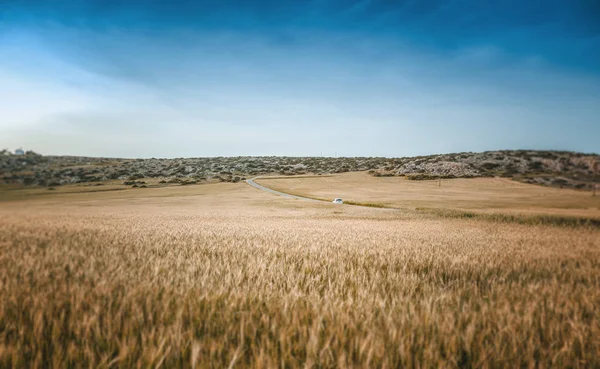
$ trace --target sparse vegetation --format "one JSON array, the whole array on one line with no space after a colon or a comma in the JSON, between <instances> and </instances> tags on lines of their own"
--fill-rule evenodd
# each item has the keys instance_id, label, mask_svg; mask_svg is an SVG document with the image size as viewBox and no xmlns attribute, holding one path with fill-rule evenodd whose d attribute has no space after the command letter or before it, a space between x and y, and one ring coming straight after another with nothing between
<instances>
[{"instance_id":1,"label":"sparse vegetation","mask_svg":"<svg viewBox=\"0 0 600 369\"><path fill-rule=\"evenodd\" d=\"M103 182L114 180L134 182L142 179L155 178L167 181L182 180L237 182L242 178L268 174L282 175L325 174L367 171L375 177L406 176L410 179L489 177L500 176L538 185L589 190L599 174L594 172L594 163L600 161L599 155L551 151L496 151L493 152L449 154L404 158L381 158L271 157L236 157L160 159L122 159L57 156L43 156L30 152L20 156L7 153L0 155L0 179L3 183L30 186L56 186L60 184ZM559 178L565 183L555 182Z\"/></svg>"}]
</instances>

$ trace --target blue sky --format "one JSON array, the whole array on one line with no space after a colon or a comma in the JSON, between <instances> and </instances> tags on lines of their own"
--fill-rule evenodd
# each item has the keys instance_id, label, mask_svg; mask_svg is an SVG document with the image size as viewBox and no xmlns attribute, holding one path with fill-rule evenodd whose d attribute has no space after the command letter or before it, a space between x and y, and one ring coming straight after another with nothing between
<instances>
[{"instance_id":1,"label":"blue sky","mask_svg":"<svg viewBox=\"0 0 600 369\"><path fill-rule=\"evenodd\" d=\"M22 146L45 154L136 157L168 157L266 155L312 156L406 156L449 152L531 148L600 152L600 3L593 0L555 1L415 1L369 0L257 1L61 0L0 0L0 146L12 149Z\"/></svg>"}]
</instances>

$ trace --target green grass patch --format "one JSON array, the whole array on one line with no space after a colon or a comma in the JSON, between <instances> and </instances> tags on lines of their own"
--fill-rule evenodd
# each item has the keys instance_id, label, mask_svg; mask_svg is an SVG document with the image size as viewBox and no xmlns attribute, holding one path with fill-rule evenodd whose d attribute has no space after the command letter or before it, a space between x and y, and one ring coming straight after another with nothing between
<instances>
[{"instance_id":1,"label":"green grass patch","mask_svg":"<svg viewBox=\"0 0 600 369\"><path fill-rule=\"evenodd\" d=\"M546 225L566 227L581 227L600 228L600 219L596 218L568 216L554 215L532 215L512 214L490 213L482 213L451 209L421 208L415 208L419 212L446 218L467 219L485 220L489 221L505 223L515 223L527 225Z\"/></svg>"},{"instance_id":2,"label":"green grass patch","mask_svg":"<svg viewBox=\"0 0 600 369\"><path fill-rule=\"evenodd\" d=\"M369 207L378 208L388 208L388 206L382 204L370 203L365 203L350 201L344 201L344 204L359 206Z\"/></svg>"}]
</instances>

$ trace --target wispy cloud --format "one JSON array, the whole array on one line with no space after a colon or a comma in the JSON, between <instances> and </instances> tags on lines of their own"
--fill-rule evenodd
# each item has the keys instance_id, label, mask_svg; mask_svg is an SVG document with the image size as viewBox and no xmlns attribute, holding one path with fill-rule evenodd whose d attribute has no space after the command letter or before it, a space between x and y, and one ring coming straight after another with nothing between
<instances>
[{"instance_id":1,"label":"wispy cloud","mask_svg":"<svg viewBox=\"0 0 600 369\"><path fill-rule=\"evenodd\" d=\"M6 2L0 28L0 108L3 112L1 146L29 145L38 151L115 156L115 141L122 156L158 156L264 154L315 155L327 150L348 155L399 155L529 146L599 152L596 140L600 133L600 58L596 58L599 29L585 12L598 11L592 4L485 4L473 1L406 1L393 3L376 0L347 3L334 0L250 3L229 0L221 2L152 2L118 2Z\"/></svg>"}]
</instances>

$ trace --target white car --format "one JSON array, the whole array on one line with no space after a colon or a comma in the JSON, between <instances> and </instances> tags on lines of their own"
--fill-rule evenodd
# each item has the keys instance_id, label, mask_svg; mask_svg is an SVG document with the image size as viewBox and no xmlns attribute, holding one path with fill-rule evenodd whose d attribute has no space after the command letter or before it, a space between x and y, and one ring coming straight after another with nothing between
<instances>
[{"instance_id":1,"label":"white car","mask_svg":"<svg viewBox=\"0 0 600 369\"><path fill-rule=\"evenodd\" d=\"M332 203L337 204L343 204L343 200L340 198L335 198L332 202Z\"/></svg>"}]
</instances>

